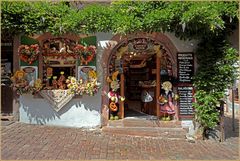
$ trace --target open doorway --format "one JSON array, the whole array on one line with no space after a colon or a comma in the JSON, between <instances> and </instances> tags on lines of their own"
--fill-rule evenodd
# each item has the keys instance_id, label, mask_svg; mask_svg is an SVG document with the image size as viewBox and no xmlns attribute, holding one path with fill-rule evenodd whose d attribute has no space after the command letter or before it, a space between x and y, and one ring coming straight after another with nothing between
<instances>
[{"instance_id":1,"label":"open doorway","mask_svg":"<svg viewBox=\"0 0 240 161\"><path fill-rule=\"evenodd\" d=\"M132 52L130 53L125 55L123 59L124 59L124 74L125 78L124 85L124 94L126 99L124 104L125 108L124 109L125 117L147 117L155 115L156 117L156 109L155 111L156 103L156 98L155 100L156 94L156 54L152 53L141 52L137 53Z\"/></svg>"},{"instance_id":2,"label":"open doorway","mask_svg":"<svg viewBox=\"0 0 240 161\"><path fill-rule=\"evenodd\" d=\"M114 39L118 42L116 46L105 51L106 54L102 57L103 62L107 62L108 63L103 63L104 75L103 92L107 94L102 100L102 123L105 125L112 118L116 117L121 119L131 117L135 117L160 118L164 116L161 110L162 105L159 99L165 96L161 85L166 81L174 82L172 78L176 79L177 75L176 48L166 36L160 33L157 33L158 36L147 35L135 36L128 36L124 38L116 36ZM116 72L118 72L117 80L119 88L114 92L111 84L108 80L109 76L112 79ZM107 95L113 93L118 99L113 99ZM119 100L115 105L117 106L111 106L115 100ZM121 97L125 97L124 101L121 102ZM116 110L113 114L112 108ZM172 89L175 91L176 87L173 83L175 89Z\"/></svg>"}]
</instances>

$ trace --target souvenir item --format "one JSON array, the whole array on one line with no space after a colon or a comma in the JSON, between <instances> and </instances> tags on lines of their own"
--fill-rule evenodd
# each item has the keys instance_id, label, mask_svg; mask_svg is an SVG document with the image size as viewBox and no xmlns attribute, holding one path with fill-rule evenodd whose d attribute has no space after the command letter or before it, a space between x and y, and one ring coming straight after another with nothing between
<instances>
[{"instance_id":1,"label":"souvenir item","mask_svg":"<svg viewBox=\"0 0 240 161\"><path fill-rule=\"evenodd\" d=\"M160 110L164 115L165 117L165 114L172 115L170 114L175 114L175 108L176 108L174 104L173 99L174 95L172 91L172 86L171 82L167 81L164 81L162 85L162 89L164 89L164 93L162 93L158 100L158 102L160 105Z\"/></svg>"},{"instance_id":2,"label":"souvenir item","mask_svg":"<svg viewBox=\"0 0 240 161\"><path fill-rule=\"evenodd\" d=\"M64 72L63 71L59 73L62 75L59 77L58 82L59 89L65 89L66 88L66 84L65 83L66 79L64 75Z\"/></svg>"},{"instance_id":3,"label":"souvenir item","mask_svg":"<svg viewBox=\"0 0 240 161\"><path fill-rule=\"evenodd\" d=\"M111 102L109 106L110 109L115 112L116 110L117 112L118 108L115 102Z\"/></svg>"},{"instance_id":4,"label":"souvenir item","mask_svg":"<svg viewBox=\"0 0 240 161\"><path fill-rule=\"evenodd\" d=\"M92 45L88 46L84 46L79 44L77 44L74 49L73 49L75 53L79 55L81 63L81 65L88 65L90 61L91 62L93 60L96 54L96 47Z\"/></svg>"},{"instance_id":5,"label":"souvenir item","mask_svg":"<svg viewBox=\"0 0 240 161\"><path fill-rule=\"evenodd\" d=\"M58 89L58 83L56 79L57 79L57 76L53 76L52 85L53 85L53 89Z\"/></svg>"},{"instance_id":6,"label":"souvenir item","mask_svg":"<svg viewBox=\"0 0 240 161\"><path fill-rule=\"evenodd\" d=\"M111 83L110 84L110 90L107 94L107 95L110 100L110 102L109 107L112 112L116 112L118 109L117 103L118 105L119 101L122 101L122 103L125 99L125 97L120 96L117 91L118 90L120 86L119 87L119 82L117 78L117 77L119 73L118 71L117 71L113 73L111 77L107 77L107 82Z\"/></svg>"},{"instance_id":7,"label":"souvenir item","mask_svg":"<svg viewBox=\"0 0 240 161\"><path fill-rule=\"evenodd\" d=\"M40 52L38 44L33 44L35 45L23 45L19 46L18 51L19 55L21 60L29 64L31 64L35 61L36 61Z\"/></svg>"},{"instance_id":8,"label":"souvenir item","mask_svg":"<svg viewBox=\"0 0 240 161\"><path fill-rule=\"evenodd\" d=\"M29 83L26 78L26 73L24 71L20 70L16 71L14 75L11 78L12 83L11 86L17 93L18 94L20 95L24 93L31 92L31 86L30 88Z\"/></svg>"},{"instance_id":9,"label":"souvenir item","mask_svg":"<svg viewBox=\"0 0 240 161\"><path fill-rule=\"evenodd\" d=\"M53 68L49 67L47 69L47 77L51 77L53 74Z\"/></svg>"},{"instance_id":10,"label":"souvenir item","mask_svg":"<svg viewBox=\"0 0 240 161\"><path fill-rule=\"evenodd\" d=\"M142 102L149 102L153 101L153 97L146 91L144 90L141 95Z\"/></svg>"}]
</instances>

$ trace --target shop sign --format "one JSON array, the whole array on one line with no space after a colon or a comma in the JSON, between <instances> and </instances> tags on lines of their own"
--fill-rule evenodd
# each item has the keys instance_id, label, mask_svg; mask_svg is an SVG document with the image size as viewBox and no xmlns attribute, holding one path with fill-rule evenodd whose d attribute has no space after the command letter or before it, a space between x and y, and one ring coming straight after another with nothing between
<instances>
[{"instance_id":1,"label":"shop sign","mask_svg":"<svg viewBox=\"0 0 240 161\"><path fill-rule=\"evenodd\" d=\"M193 105L192 107L193 99L193 87L191 86L178 86L177 89L179 97L179 115L193 115Z\"/></svg>"},{"instance_id":2,"label":"shop sign","mask_svg":"<svg viewBox=\"0 0 240 161\"><path fill-rule=\"evenodd\" d=\"M129 51L136 51L141 52L139 51L153 50L153 46L154 46L153 40L152 40L148 38L135 38L131 40L130 39L128 43Z\"/></svg>"},{"instance_id":3,"label":"shop sign","mask_svg":"<svg viewBox=\"0 0 240 161\"><path fill-rule=\"evenodd\" d=\"M177 54L178 70L178 79L179 83L192 83L192 79L194 72L194 60L193 53L179 53Z\"/></svg>"}]
</instances>

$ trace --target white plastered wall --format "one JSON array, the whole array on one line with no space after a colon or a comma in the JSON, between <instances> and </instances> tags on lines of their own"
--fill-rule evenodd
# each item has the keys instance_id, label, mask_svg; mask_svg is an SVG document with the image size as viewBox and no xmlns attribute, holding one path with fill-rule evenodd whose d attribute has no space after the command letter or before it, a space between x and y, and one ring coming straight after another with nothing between
<instances>
[{"instance_id":1,"label":"white plastered wall","mask_svg":"<svg viewBox=\"0 0 240 161\"><path fill-rule=\"evenodd\" d=\"M84 96L81 98L74 98L68 103L58 112L54 111L50 106L47 101L42 98L33 98L33 96L29 94L25 94L21 96L19 100L20 102L20 122L28 123L33 124L42 124L60 126L77 127L81 127L92 128L101 126L101 88L98 93L94 96ZM101 83L103 79L102 75L101 58L103 54L103 51L107 44L111 39L114 35L110 33L96 33L97 39L97 66L98 78ZM193 52L197 46L197 42L193 40L194 41L183 41L177 38L171 33L165 33L170 39L176 47L179 52Z\"/></svg>"}]
</instances>

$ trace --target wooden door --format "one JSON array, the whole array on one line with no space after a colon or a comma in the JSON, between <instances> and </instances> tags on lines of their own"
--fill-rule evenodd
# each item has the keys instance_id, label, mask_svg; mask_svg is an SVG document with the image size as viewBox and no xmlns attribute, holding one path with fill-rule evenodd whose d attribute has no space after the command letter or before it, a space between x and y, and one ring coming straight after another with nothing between
<instances>
[{"instance_id":1,"label":"wooden door","mask_svg":"<svg viewBox=\"0 0 240 161\"><path fill-rule=\"evenodd\" d=\"M158 99L160 95L161 82L160 81L161 77L160 79L160 68L161 64L160 57L158 56L156 56L156 115L159 116L160 116L160 105L158 103Z\"/></svg>"},{"instance_id":2,"label":"wooden door","mask_svg":"<svg viewBox=\"0 0 240 161\"><path fill-rule=\"evenodd\" d=\"M1 113L10 114L13 112L13 108L12 103L13 99L13 95L11 87L7 86L1 86Z\"/></svg>"},{"instance_id":3,"label":"wooden door","mask_svg":"<svg viewBox=\"0 0 240 161\"><path fill-rule=\"evenodd\" d=\"M121 73L120 78L120 96L125 97L124 93L125 89L124 88L125 84L125 80L124 73ZM119 114L120 118L122 118L123 120L124 116L124 101L120 101L119 106Z\"/></svg>"}]
</instances>

